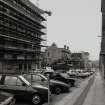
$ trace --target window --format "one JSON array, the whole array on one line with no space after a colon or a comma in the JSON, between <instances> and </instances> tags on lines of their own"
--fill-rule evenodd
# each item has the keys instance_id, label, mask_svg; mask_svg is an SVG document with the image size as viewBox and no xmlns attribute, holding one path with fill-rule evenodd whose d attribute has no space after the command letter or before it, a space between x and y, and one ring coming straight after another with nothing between
<instances>
[{"instance_id":1,"label":"window","mask_svg":"<svg viewBox=\"0 0 105 105\"><path fill-rule=\"evenodd\" d=\"M19 70L22 70L22 64L19 64Z\"/></svg>"},{"instance_id":2,"label":"window","mask_svg":"<svg viewBox=\"0 0 105 105\"><path fill-rule=\"evenodd\" d=\"M20 86L22 86L22 82L19 78L10 76L6 76L5 81L5 83L3 84L7 85Z\"/></svg>"},{"instance_id":3,"label":"window","mask_svg":"<svg viewBox=\"0 0 105 105\"><path fill-rule=\"evenodd\" d=\"M0 84L3 85L4 84L5 76L6 75L2 75L1 77L0 75Z\"/></svg>"},{"instance_id":4,"label":"window","mask_svg":"<svg viewBox=\"0 0 105 105\"><path fill-rule=\"evenodd\" d=\"M41 77L37 75L33 75L33 79L39 82L43 81L42 80L42 78Z\"/></svg>"},{"instance_id":5,"label":"window","mask_svg":"<svg viewBox=\"0 0 105 105\"><path fill-rule=\"evenodd\" d=\"M15 77L6 76L5 81L5 83L3 84L8 85L16 85L17 78Z\"/></svg>"},{"instance_id":6,"label":"window","mask_svg":"<svg viewBox=\"0 0 105 105\"><path fill-rule=\"evenodd\" d=\"M32 82L33 81L37 83L41 83L43 79L43 78L38 75L37 75L29 74L31 75L26 75L25 77L28 81Z\"/></svg>"},{"instance_id":7,"label":"window","mask_svg":"<svg viewBox=\"0 0 105 105\"><path fill-rule=\"evenodd\" d=\"M50 54L48 51L48 56L49 58Z\"/></svg>"},{"instance_id":8,"label":"window","mask_svg":"<svg viewBox=\"0 0 105 105\"><path fill-rule=\"evenodd\" d=\"M25 86L25 82L24 84L20 79L17 79L16 84L18 86Z\"/></svg>"},{"instance_id":9,"label":"window","mask_svg":"<svg viewBox=\"0 0 105 105\"><path fill-rule=\"evenodd\" d=\"M28 69L31 70L31 64L28 64Z\"/></svg>"}]
</instances>

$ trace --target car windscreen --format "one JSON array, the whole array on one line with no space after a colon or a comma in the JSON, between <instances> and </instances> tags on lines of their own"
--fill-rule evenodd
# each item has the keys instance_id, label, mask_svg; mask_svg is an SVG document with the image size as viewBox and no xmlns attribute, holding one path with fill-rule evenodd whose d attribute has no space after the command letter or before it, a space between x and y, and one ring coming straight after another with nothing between
<instances>
[{"instance_id":1,"label":"car windscreen","mask_svg":"<svg viewBox=\"0 0 105 105\"><path fill-rule=\"evenodd\" d=\"M20 79L24 82L25 82L26 85L30 86L31 85L23 76L19 76Z\"/></svg>"},{"instance_id":2,"label":"car windscreen","mask_svg":"<svg viewBox=\"0 0 105 105\"><path fill-rule=\"evenodd\" d=\"M39 76L46 80L48 79L44 76L45 75L38 74Z\"/></svg>"},{"instance_id":3,"label":"car windscreen","mask_svg":"<svg viewBox=\"0 0 105 105\"><path fill-rule=\"evenodd\" d=\"M35 85L35 83L38 84L36 83L41 84L49 79L46 78L46 77L41 74L36 74L32 73L34 74L25 74L24 76L26 79L27 80L32 84L34 83Z\"/></svg>"},{"instance_id":4,"label":"car windscreen","mask_svg":"<svg viewBox=\"0 0 105 105\"><path fill-rule=\"evenodd\" d=\"M66 73L61 73L60 75L65 78L69 78L69 75Z\"/></svg>"}]
</instances>

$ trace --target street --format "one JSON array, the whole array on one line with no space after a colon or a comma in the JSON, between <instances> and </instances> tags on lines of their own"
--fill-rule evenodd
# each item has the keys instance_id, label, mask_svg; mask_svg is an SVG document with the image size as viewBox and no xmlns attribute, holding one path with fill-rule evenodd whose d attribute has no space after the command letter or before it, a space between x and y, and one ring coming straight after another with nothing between
<instances>
[{"instance_id":1,"label":"street","mask_svg":"<svg viewBox=\"0 0 105 105\"><path fill-rule=\"evenodd\" d=\"M0 99L0 105L63 105L105 105L105 43L105 0L97 0L93 1L89 0L62 0L60 1L54 0L0 0L0 91L1 95ZM98 41L96 37L101 37Z\"/></svg>"}]
</instances>

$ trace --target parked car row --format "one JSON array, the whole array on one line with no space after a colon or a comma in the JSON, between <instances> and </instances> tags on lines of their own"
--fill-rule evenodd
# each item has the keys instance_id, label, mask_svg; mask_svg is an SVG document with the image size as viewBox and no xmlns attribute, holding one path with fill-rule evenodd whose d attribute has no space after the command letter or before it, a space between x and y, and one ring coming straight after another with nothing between
<instances>
[{"instance_id":1,"label":"parked car row","mask_svg":"<svg viewBox=\"0 0 105 105\"><path fill-rule=\"evenodd\" d=\"M30 83L21 75L13 75L7 74L9 75L5 74L7 75L0 75L0 90L3 91L4 91L14 94L15 98L18 99L22 100L26 100L30 102L35 105L39 105L47 101L48 101L48 88L41 85L40 86L36 85L31 85L31 83Z\"/></svg>"},{"instance_id":2,"label":"parked car row","mask_svg":"<svg viewBox=\"0 0 105 105\"><path fill-rule=\"evenodd\" d=\"M69 92L69 85L63 82L52 79L49 80L49 84L51 92L51 93L60 94L62 92ZM31 74L26 75L28 74L24 74L24 76L32 85L36 85L39 84L47 87L48 85L48 80L44 75L37 73L39 74L35 73L29 73Z\"/></svg>"},{"instance_id":3,"label":"parked car row","mask_svg":"<svg viewBox=\"0 0 105 105\"><path fill-rule=\"evenodd\" d=\"M76 82L75 78L71 78L67 75L69 74L63 75L62 73L58 73L45 71L43 74L46 76L49 75L50 79L57 80L63 82L67 84L71 87L71 86L75 86L75 80Z\"/></svg>"},{"instance_id":4,"label":"parked car row","mask_svg":"<svg viewBox=\"0 0 105 105\"><path fill-rule=\"evenodd\" d=\"M37 73L28 73L30 74L25 74L21 75L17 74L0 74L0 90L3 91L13 94L15 99L18 100L23 100L28 101L33 104L35 105L39 105L43 104L43 103L48 101L48 84L49 82L50 92L51 90L50 95L51 97L51 94L59 94L63 92L69 92L69 90L70 86L67 84L61 81L56 80L52 79L51 78L48 82L48 80L43 74Z\"/></svg>"},{"instance_id":5,"label":"parked car row","mask_svg":"<svg viewBox=\"0 0 105 105\"><path fill-rule=\"evenodd\" d=\"M15 74L0 74L0 91L9 92L7 93L14 94L10 96L12 96L12 99L9 101L13 104L4 104L5 105L14 105L14 104L16 102L12 101L15 99L18 100L23 100L28 101L34 105L39 105L43 104L43 103L48 101L48 93L50 93L49 97L50 96L51 98L51 94L59 94L63 92L69 92L70 87L75 86L76 79L74 78L72 78L72 76L79 77L83 77L81 78L87 77L93 74L95 72L84 72L80 71L76 72L70 72L63 74L65 73L57 73L53 71L47 72L49 71L45 71L41 73L39 72L31 72L27 74L21 74L23 75ZM49 87L50 89L47 88Z\"/></svg>"},{"instance_id":6,"label":"parked car row","mask_svg":"<svg viewBox=\"0 0 105 105\"><path fill-rule=\"evenodd\" d=\"M70 77L77 78L84 78L88 77L94 73L95 71L90 70L92 71L80 70L71 70L67 73Z\"/></svg>"}]
</instances>

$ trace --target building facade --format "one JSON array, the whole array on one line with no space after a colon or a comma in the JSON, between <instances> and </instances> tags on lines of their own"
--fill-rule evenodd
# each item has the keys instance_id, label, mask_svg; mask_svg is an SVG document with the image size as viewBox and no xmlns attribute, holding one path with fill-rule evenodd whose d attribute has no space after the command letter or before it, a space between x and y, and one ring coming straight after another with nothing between
<instances>
[{"instance_id":1,"label":"building facade","mask_svg":"<svg viewBox=\"0 0 105 105\"><path fill-rule=\"evenodd\" d=\"M71 55L71 60L72 68L74 69L78 69L87 70L88 69L90 64L89 58L89 54L90 53L86 52L81 51L83 52L79 52L73 53Z\"/></svg>"},{"instance_id":2,"label":"building facade","mask_svg":"<svg viewBox=\"0 0 105 105\"><path fill-rule=\"evenodd\" d=\"M101 40L101 48L99 62L99 66L101 73L104 79L105 77L105 0L101 0L101 5L102 19L102 30L101 35L102 33L101 37L102 35Z\"/></svg>"},{"instance_id":3,"label":"building facade","mask_svg":"<svg viewBox=\"0 0 105 105\"><path fill-rule=\"evenodd\" d=\"M42 39L42 35L47 35L41 30L47 28L42 23L46 21L45 17L43 16L44 12L44 11L37 7L28 0L0 0L0 71L4 72L8 71L9 72L19 71L19 72L31 70L32 69L40 66L40 62L41 46L42 48L41 42L45 40Z\"/></svg>"},{"instance_id":4,"label":"building facade","mask_svg":"<svg viewBox=\"0 0 105 105\"><path fill-rule=\"evenodd\" d=\"M54 43L46 49L46 56L47 60L46 61L47 65L51 66L52 64L57 63L57 65L66 64L64 63L69 63L69 62L71 58L71 51L70 51L68 46L65 45L64 48L58 48L56 44Z\"/></svg>"}]
</instances>

